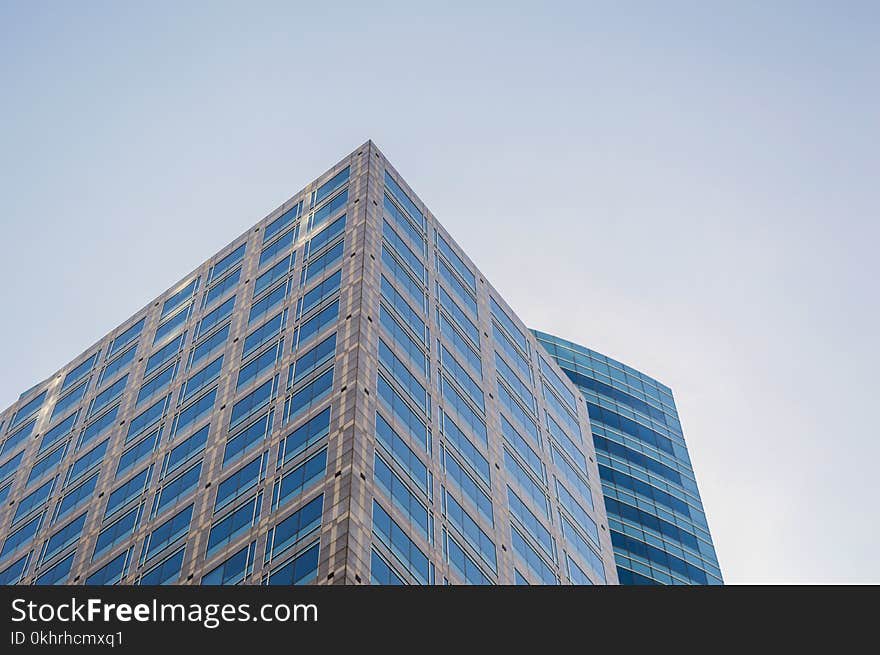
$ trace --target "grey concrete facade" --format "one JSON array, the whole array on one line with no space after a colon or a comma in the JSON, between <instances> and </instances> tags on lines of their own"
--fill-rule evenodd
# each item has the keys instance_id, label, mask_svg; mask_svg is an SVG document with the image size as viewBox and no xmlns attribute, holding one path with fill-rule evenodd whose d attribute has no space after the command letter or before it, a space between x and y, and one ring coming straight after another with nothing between
<instances>
[{"instance_id":1,"label":"grey concrete facade","mask_svg":"<svg viewBox=\"0 0 880 655\"><path fill-rule=\"evenodd\" d=\"M581 395L551 359L545 360L559 379L542 369L539 343L372 142L368 141L125 322L0 414L0 583L81 584L108 570L106 582L195 584L208 582L356 584L393 580L408 583L605 583L617 581L586 405ZM411 466L376 435L378 413L420 462ZM327 433L286 458L302 427L317 421L330 408ZM315 462L326 454L326 468L276 505L275 498ZM247 354L242 352L248 339L280 313L282 326ZM444 463L453 461L467 474L465 487L492 502L481 511ZM170 470L180 444L195 442L208 425L204 446ZM230 454L260 420L272 426L239 455ZM376 526L374 503L378 503L398 528L393 539ZM320 518L295 531L302 509L320 497ZM335 350L311 369L308 357L334 334ZM306 338L307 324L339 303L338 314ZM190 396L202 372L223 356L219 374ZM559 485L574 486L588 490L591 498L561 499ZM394 493L379 483L375 467L380 458L390 472ZM425 426L428 438L421 447L404 415ZM112 528L130 515L135 527L114 541ZM476 344L456 324L454 313L474 323ZM259 514L217 541L252 505ZM445 500L447 492L468 518L452 519ZM147 365L178 339L167 360L147 372ZM143 320L142 329L123 348L113 345ZM165 398L145 428L137 432L144 412ZM304 307L318 287L330 290L316 305ZM457 424L466 439L449 434L443 416ZM530 432L516 417L533 420L536 438L527 445ZM344 228L327 240L323 236L345 215ZM412 474L422 465L428 473L423 488ZM396 301L383 291L383 274L399 296ZM244 245L241 261L216 273ZM568 526L579 525L578 535L563 533L563 515ZM430 563L423 579L418 556L413 547ZM192 360L216 340L218 345L195 364ZM137 348L128 365L116 366L133 346ZM427 530L412 525L427 510ZM347 180L326 187L348 168ZM313 391L331 377L330 391ZM393 411L384 398L394 397L400 412ZM216 571L230 561L228 579ZM115 411L103 431L94 427ZM241 379L242 371L260 371L251 379ZM377 560L392 573L376 574ZM512 513L511 492L522 501ZM411 362L426 358L425 372ZM439 249L438 234L452 252ZM136 463L120 471L120 459ZM234 296L231 310L217 313ZM254 392L271 388L269 399ZM557 434L548 429L555 414Z\"/></svg>"}]
</instances>

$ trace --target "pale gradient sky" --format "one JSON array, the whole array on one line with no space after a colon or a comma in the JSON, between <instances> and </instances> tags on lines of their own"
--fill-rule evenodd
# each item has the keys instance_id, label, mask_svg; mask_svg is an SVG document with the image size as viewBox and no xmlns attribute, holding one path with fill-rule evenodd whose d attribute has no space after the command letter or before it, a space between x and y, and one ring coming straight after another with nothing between
<instances>
[{"instance_id":1,"label":"pale gradient sky","mask_svg":"<svg viewBox=\"0 0 880 655\"><path fill-rule=\"evenodd\" d=\"M526 322L622 360L673 387L726 582L880 582L880 434L877 425L880 316L878 298L880 215L880 4L867 2L564 3L432 3L429 10L410 3L309 3L176 3L0 2L0 236L1 240L0 407L63 365L366 139L371 137Z\"/></svg>"}]
</instances>

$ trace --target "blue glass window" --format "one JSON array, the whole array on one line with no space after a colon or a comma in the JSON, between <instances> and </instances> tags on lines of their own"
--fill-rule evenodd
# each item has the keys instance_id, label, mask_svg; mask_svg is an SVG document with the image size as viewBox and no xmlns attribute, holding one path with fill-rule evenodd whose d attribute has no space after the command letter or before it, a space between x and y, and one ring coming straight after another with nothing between
<instances>
[{"instance_id":1,"label":"blue glass window","mask_svg":"<svg viewBox=\"0 0 880 655\"><path fill-rule=\"evenodd\" d=\"M158 429L149 434L126 451L120 456L114 477L118 478L149 457L156 450L162 430Z\"/></svg>"},{"instance_id":2,"label":"blue glass window","mask_svg":"<svg viewBox=\"0 0 880 655\"><path fill-rule=\"evenodd\" d=\"M41 506L47 501L53 490L56 479L53 478L34 490L18 502L11 524L13 525Z\"/></svg>"},{"instance_id":3,"label":"blue glass window","mask_svg":"<svg viewBox=\"0 0 880 655\"><path fill-rule=\"evenodd\" d=\"M266 548L267 560L272 559L294 546L305 537L313 532L320 526L323 506L323 493L315 498L271 529L267 539Z\"/></svg>"},{"instance_id":4,"label":"blue glass window","mask_svg":"<svg viewBox=\"0 0 880 655\"><path fill-rule=\"evenodd\" d=\"M476 326L458 306L444 288L438 284L437 288L439 304L450 316L455 324L471 341L478 350L480 345L479 331Z\"/></svg>"},{"instance_id":5,"label":"blue glass window","mask_svg":"<svg viewBox=\"0 0 880 655\"><path fill-rule=\"evenodd\" d=\"M420 227L422 231L426 231L426 220L423 214L418 209L414 203L395 180L391 176L387 170L385 173L385 181L386 187L392 196L415 223Z\"/></svg>"},{"instance_id":6,"label":"blue glass window","mask_svg":"<svg viewBox=\"0 0 880 655\"><path fill-rule=\"evenodd\" d=\"M546 478L544 466L540 456L536 453L508 420L505 416L499 414L501 422L502 434L505 440L528 466L531 471L540 481L544 482Z\"/></svg>"},{"instance_id":7,"label":"blue glass window","mask_svg":"<svg viewBox=\"0 0 880 655\"><path fill-rule=\"evenodd\" d=\"M475 294L477 290L476 285L476 278L474 274L457 253L452 248L442 235L436 232L437 243L437 247L442 256L446 258L450 264L469 288Z\"/></svg>"},{"instance_id":8,"label":"blue glass window","mask_svg":"<svg viewBox=\"0 0 880 655\"><path fill-rule=\"evenodd\" d=\"M76 405L81 401L87 390L89 385L88 381L82 383L64 397L57 401L50 416L50 421L68 409Z\"/></svg>"},{"instance_id":9,"label":"blue glass window","mask_svg":"<svg viewBox=\"0 0 880 655\"><path fill-rule=\"evenodd\" d=\"M305 293L300 301L298 315L300 317L306 314L312 309L320 304L331 296L339 291L341 280L341 270L326 278L309 291Z\"/></svg>"},{"instance_id":10,"label":"blue glass window","mask_svg":"<svg viewBox=\"0 0 880 655\"><path fill-rule=\"evenodd\" d=\"M58 466L66 454L67 449L67 445L65 444L47 455L33 465L24 487L28 487L33 482L37 480L50 471L54 471Z\"/></svg>"},{"instance_id":11,"label":"blue glass window","mask_svg":"<svg viewBox=\"0 0 880 655\"><path fill-rule=\"evenodd\" d=\"M333 382L333 370L332 368L323 373L294 393L285 401L284 416L284 423L296 420L300 416L322 401L332 388Z\"/></svg>"},{"instance_id":12,"label":"blue glass window","mask_svg":"<svg viewBox=\"0 0 880 655\"><path fill-rule=\"evenodd\" d=\"M334 358L336 346L336 333L333 333L309 351L297 359L294 366L294 374L290 386L297 386L322 366Z\"/></svg>"},{"instance_id":13,"label":"blue glass window","mask_svg":"<svg viewBox=\"0 0 880 655\"><path fill-rule=\"evenodd\" d=\"M344 215L332 223L326 228L314 236L309 243L306 251L309 256L318 252L333 241L337 237L344 232L346 221L346 216Z\"/></svg>"},{"instance_id":14,"label":"blue glass window","mask_svg":"<svg viewBox=\"0 0 880 655\"><path fill-rule=\"evenodd\" d=\"M403 296L398 292L390 281L383 274L381 277L381 293L384 298L405 322L421 342L427 346L428 342L428 331L425 322L409 304Z\"/></svg>"},{"instance_id":15,"label":"blue glass window","mask_svg":"<svg viewBox=\"0 0 880 655\"><path fill-rule=\"evenodd\" d=\"M283 352L283 340L280 340L271 347L263 351L262 353L240 368L236 385L236 391L260 378L265 372L273 368Z\"/></svg>"},{"instance_id":16,"label":"blue glass window","mask_svg":"<svg viewBox=\"0 0 880 655\"><path fill-rule=\"evenodd\" d=\"M129 375L127 374L121 377L108 387L96 395L92 402L89 412L89 417L93 416L117 399L121 396L127 385Z\"/></svg>"},{"instance_id":17,"label":"blue glass window","mask_svg":"<svg viewBox=\"0 0 880 655\"><path fill-rule=\"evenodd\" d=\"M154 336L153 345L156 345L171 335L179 332L185 324L189 317L193 305L189 305L188 307L179 311L170 317L157 327L156 332Z\"/></svg>"},{"instance_id":18,"label":"blue glass window","mask_svg":"<svg viewBox=\"0 0 880 655\"><path fill-rule=\"evenodd\" d=\"M603 585L606 581L604 569L604 565L601 558L573 526L573 525L564 515L560 514L563 537L590 566L597 574Z\"/></svg>"},{"instance_id":19,"label":"blue glass window","mask_svg":"<svg viewBox=\"0 0 880 655\"><path fill-rule=\"evenodd\" d=\"M16 473L18 469L24 454L24 449L1 465L0 466L0 482L4 481Z\"/></svg>"},{"instance_id":20,"label":"blue glass window","mask_svg":"<svg viewBox=\"0 0 880 655\"><path fill-rule=\"evenodd\" d=\"M4 441L0 450L0 454L6 454L10 452L18 445L27 439L32 435L36 422L36 418L22 427L17 431L11 435Z\"/></svg>"},{"instance_id":21,"label":"blue glass window","mask_svg":"<svg viewBox=\"0 0 880 655\"><path fill-rule=\"evenodd\" d=\"M382 261L386 270L390 271L397 284L401 287L409 294L409 298L417 305L421 313L424 314L427 308L427 297L420 282L416 281L403 265L394 257L383 242L382 249Z\"/></svg>"},{"instance_id":22,"label":"blue glass window","mask_svg":"<svg viewBox=\"0 0 880 655\"><path fill-rule=\"evenodd\" d=\"M147 561L185 535L188 531L190 526L194 505L191 504L157 527L150 535L147 542L145 561Z\"/></svg>"},{"instance_id":23,"label":"blue glass window","mask_svg":"<svg viewBox=\"0 0 880 655\"><path fill-rule=\"evenodd\" d=\"M254 330L245 338L243 347L242 360L250 354L279 335L284 327L286 316L286 312L279 312L279 313Z\"/></svg>"},{"instance_id":24,"label":"blue glass window","mask_svg":"<svg viewBox=\"0 0 880 655\"><path fill-rule=\"evenodd\" d=\"M113 425L117 417L118 411L120 406L118 404L96 419L86 426L81 435L77 446L77 450L81 449Z\"/></svg>"},{"instance_id":25,"label":"blue glass window","mask_svg":"<svg viewBox=\"0 0 880 655\"><path fill-rule=\"evenodd\" d=\"M99 477L97 472L83 483L68 493L63 497L56 510L55 521L59 520L88 500L91 500Z\"/></svg>"},{"instance_id":26,"label":"blue glass window","mask_svg":"<svg viewBox=\"0 0 880 655\"><path fill-rule=\"evenodd\" d=\"M131 420L125 441L125 443L128 443L159 421L164 413L169 401L170 397L165 397L158 401Z\"/></svg>"},{"instance_id":27,"label":"blue glass window","mask_svg":"<svg viewBox=\"0 0 880 655\"><path fill-rule=\"evenodd\" d=\"M197 339L219 324L231 315L235 307L236 296L232 296L216 308L204 315L200 322L196 332L195 337Z\"/></svg>"},{"instance_id":28,"label":"blue glass window","mask_svg":"<svg viewBox=\"0 0 880 655\"><path fill-rule=\"evenodd\" d=\"M535 414L537 406L535 398L531 392L529 386L522 382L514 371L497 352L495 352L496 368L501 379L506 382L529 411Z\"/></svg>"},{"instance_id":29,"label":"blue glass window","mask_svg":"<svg viewBox=\"0 0 880 655\"><path fill-rule=\"evenodd\" d=\"M40 527L44 516L44 513L33 518L21 527L7 536L4 542L2 550L0 550L0 561L2 561L23 545L30 544Z\"/></svg>"},{"instance_id":30,"label":"blue glass window","mask_svg":"<svg viewBox=\"0 0 880 655\"><path fill-rule=\"evenodd\" d=\"M114 585L120 582L125 575L129 564L132 550L128 549L119 554L102 567L86 578L85 585Z\"/></svg>"},{"instance_id":31,"label":"blue glass window","mask_svg":"<svg viewBox=\"0 0 880 655\"><path fill-rule=\"evenodd\" d=\"M377 390L380 398L391 411L400 423L407 428L408 435L428 453L430 450L430 437L426 423L412 410L403 398L385 379L382 375L377 375Z\"/></svg>"},{"instance_id":32,"label":"blue glass window","mask_svg":"<svg viewBox=\"0 0 880 655\"><path fill-rule=\"evenodd\" d=\"M409 397L421 410L426 416L430 416L430 407L426 389L407 368L404 362L397 357L380 337L378 345L379 362L391 376L406 392Z\"/></svg>"},{"instance_id":33,"label":"blue glass window","mask_svg":"<svg viewBox=\"0 0 880 655\"><path fill-rule=\"evenodd\" d=\"M373 505L373 531L379 538L395 555L410 574L419 582L426 585L431 583L430 567L428 558L406 533L391 517L378 502L374 500Z\"/></svg>"},{"instance_id":34,"label":"blue glass window","mask_svg":"<svg viewBox=\"0 0 880 655\"><path fill-rule=\"evenodd\" d=\"M34 585L60 585L65 583L69 575L76 552L74 552L61 560L36 578Z\"/></svg>"},{"instance_id":35,"label":"blue glass window","mask_svg":"<svg viewBox=\"0 0 880 655\"><path fill-rule=\"evenodd\" d=\"M75 461L70 468L67 475L66 485L75 481L87 472L102 462L110 440L106 438L103 442Z\"/></svg>"},{"instance_id":36,"label":"blue glass window","mask_svg":"<svg viewBox=\"0 0 880 655\"><path fill-rule=\"evenodd\" d=\"M183 344L185 337L185 333L180 335L164 346L152 354L147 360L144 376L145 378L152 372L176 356L179 352Z\"/></svg>"},{"instance_id":37,"label":"blue glass window","mask_svg":"<svg viewBox=\"0 0 880 655\"><path fill-rule=\"evenodd\" d=\"M265 456L261 455L239 469L218 484L214 508L215 512L232 502L256 485L262 478L265 472Z\"/></svg>"},{"instance_id":38,"label":"blue glass window","mask_svg":"<svg viewBox=\"0 0 880 655\"><path fill-rule=\"evenodd\" d=\"M449 417L445 412L442 415L442 429L448 443L455 448L474 469L483 481L488 485L490 484L490 468L489 463L479 450L458 427Z\"/></svg>"},{"instance_id":39,"label":"blue glass window","mask_svg":"<svg viewBox=\"0 0 880 655\"><path fill-rule=\"evenodd\" d=\"M293 229L286 232L280 236L274 241L263 248L260 255L259 262L259 268L261 268L266 264L274 260L281 254L289 250L293 245L297 239L299 234L299 225L296 225Z\"/></svg>"},{"instance_id":40,"label":"blue glass window","mask_svg":"<svg viewBox=\"0 0 880 655\"><path fill-rule=\"evenodd\" d=\"M230 325L228 322L224 327L216 331L200 343L196 345L192 352L190 360L190 367L194 367L198 363L212 354L227 341L230 329Z\"/></svg>"},{"instance_id":41,"label":"blue glass window","mask_svg":"<svg viewBox=\"0 0 880 655\"><path fill-rule=\"evenodd\" d=\"M317 206L348 182L350 171L350 167L347 166L318 188L315 192L311 206Z\"/></svg>"},{"instance_id":42,"label":"blue glass window","mask_svg":"<svg viewBox=\"0 0 880 655\"><path fill-rule=\"evenodd\" d=\"M388 243L395 254L408 266L410 270L422 284L427 284L428 279L427 270L422 262L421 258L412 251L387 221L383 221L383 237Z\"/></svg>"},{"instance_id":43,"label":"blue glass window","mask_svg":"<svg viewBox=\"0 0 880 655\"><path fill-rule=\"evenodd\" d=\"M253 303L250 310L248 321L249 326L264 317L282 303L287 296L290 286L289 280L281 284L265 294L262 298Z\"/></svg>"},{"instance_id":44,"label":"blue glass window","mask_svg":"<svg viewBox=\"0 0 880 655\"><path fill-rule=\"evenodd\" d=\"M171 450L166 458L164 466L165 475L167 475L204 450L207 440L209 434L210 426L206 425Z\"/></svg>"},{"instance_id":45,"label":"blue glass window","mask_svg":"<svg viewBox=\"0 0 880 655\"><path fill-rule=\"evenodd\" d=\"M585 473L587 470L585 456L571 439L552 417L547 412L546 416L548 428L551 435L556 442L581 469Z\"/></svg>"},{"instance_id":46,"label":"blue glass window","mask_svg":"<svg viewBox=\"0 0 880 655\"><path fill-rule=\"evenodd\" d=\"M0 585L5 586L9 586L17 584L22 580L27 570L31 557L31 551L23 556L0 572Z\"/></svg>"},{"instance_id":47,"label":"blue glass window","mask_svg":"<svg viewBox=\"0 0 880 655\"><path fill-rule=\"evenodd\" d=\"M93 369L99 355L101 351L98 351L73 369L66 375L61 386L60 391L63 392L72 386L83 378Z\"/></svg>"},{"instance_id":48,"label":"blue glass window","mask_svg":"<svg viewBox=\"0 0 880 655\"><path fill-rule=\"evenodd\" d=\"M204 297L203 308L209 307L216 301L223 297L229 292L238 286L242 270L240 267L211 286L210 286Z\"/></svg>"},{"instance_id":49,"label":"blue glass window","mask_svg":"<svg viewBox=\"0 0 880 655\"><path fill-rule=\"evenodd\" d=\"M237 537L252 527L259 519L262 494L258 494L257 496L235 509L221 520L214 524L210 531L208 539L206 557L220 548L229 544Z\"/></svg>"},{"instance_id":50,"label":"blue glass window","mask_svg":"<svg viewBox=\"0 0 880 655\"><path fill-rule=\"evenodd\" d=\"M317 574L319 549L319 543L316 542L288 563L270 574L267 581L268 585L303 585L315 579Z\"/></svg>"},{"instance_id":51,"label":"blue glass window","mask_svg":"<svg viewBox=\"0 0 880 655\"><path fill-rule=\"evenodd\" d=\"M598 546L600 542L598 528L595 522L572 494L561 483L557 478L556 485L557 497L560 503L572 517L576 525Z\"/></svg>"},{"instance_id":52,"label":"blue glass window","mask_svg":"<svg viewBox=\"0 0 880 655\"><path fill-rule=\"evenodd\" d=\"M255 550L256 542L250 544L241 549L202 577L200 585L234 585L243 581L245 577L252 572L255 556Z\"/></svg>"},{"instance_id":53,"label":"blue glass window","mask_svg":"<svg viewBox=\"0 0 880 655\"><path fill-rule=\"evenodd\" d=\"M147 467L127 481L115 489L109 494L104 517L108 517L131 501L139 497L147 488L152 470L152 467Z\"/></svg>"},{"instance_id":54,"label":"blue glass window","mask_svg":"<svg viewBox=\"0 0 880 655\"><path fill-rule=\"evenodd\" d=\"M137 345L135 344L115 359L107 364L100 377L98 384L98 388L100 388L117 374L126 368L133 361L137 351Z\"/></svg>"},{"instance_id":55,"label":"blue glass window","mask_svg":"<svg viewBox=\"0 0 880 655\"><path fill-rule=\"evenodd\" d=\"M464 359L481 380L482 378L482 365L480 356L470 344L466 338L462 336L458 330L448 320L443 313L438 311L437 314L438 325L440 329L440 333L448 339L453 345L456 350Z\"/></svg>"},{"instance_id":56,"label":"blue glass window","mask_svg":"<svg viewBox=\"0 0 880 655\"><path fill-rule=\"evenodd\" d=\"M255 421L239 432L234 436L229 438L225 448L223 462L224 467L230 461L247 452L252 448L263 441L271 430L272 426L274 413L270 411L266 415Z\"/></svg>"},{"instance_id":57,"label":"blue glass window","mask_svg":"<svg viewBox=\"0 0 880 655\"><path fill-rule=\"evenodd\" d=\"M466 309L470 311L473 316L477 316L478 310L476 300L467 289L455 275L443 259L437 258L437 268L440 276L453 291L459 299L464 305Z\"/></svg>"},{"instance_id":58,"label":"blue glass window","mask_svg":"<svg viewBox=\"0 0 880 655\"><path fill-rule=\"evenodd\" d=\"M344 208L348 201L348 188L341 193L333 198L322 207L313 213L310 220L309 230L314 231L331 218L336 215L338 211Z\"/></svg>"},{"instance_id":59,"label":"blue glass window","mask_svg":"<svg viewBox=\"0 0 880 655\"><path fill-rule=\"evenodd\" d=\"M187 380L182 389L180 394L179 403L185 403L216 380L219 376L223 365L223 357L222 355L191 376Z\"/></svg>"},{"instance_id":60,"label":"blue glass window","mask_svg":"<svg viewBox=\"0 0 880 655\"><path fill-rule=\"evenodd\" d=\"M428 377L428 362L427 357L419 344L410 335L409 331L401 325L390 311L385 308L385 305L380 303L379 312L380 323L394 341L407 355L408 361L417 367L424 376Z\"/></svg>"},{"instance_id":61,"label":"blue glass window","mask_svg":"<svg viewBox=\"0 0 880 655\"><path fill-rule=\"evenodd\" d=\"M202 396L185 408L181 410L175 420L170 434L172 438L187 429L212 411L215 403L217 392L216 387Z\"/></svg>"},{"instance_id":62,"label":"blue glass window","mask_svg":"<svg viewBox=\"0 0 880 655\"><path fill-rule=\"evenodd\" d=\"M404 480L397 475L377 452L374 457L374 475L379 486L396 506L408 517L409 525L419 531L426 540L430 541L432 532L432 522L426 506L410 491Z\"/></svg>"},{"instance_id":63,"label":"blue glass window","mask_svg":"<svg viewBox=\"0 0 880 655\"><path fill-rule=\"evenodd\" d=\"M399 576L387 562L373 549L371 549L371 565L370 572L372 585L400 586L406 584L403 578Z\"/></svg>"},{"instance_id":64,"label":"blue glass window","mask_svg":"<svg viewBox=\"0 0 880 655\"><path fill-rule=\"evenodd\" d=\"M497 561L495 544L486 532L482 530L478 524L466 511L448 491L444 490L443 498L444 502L444 512L452 525L456 528L469 544L480 556L483 561L493 572L497 573Z\"/></svg>"},{"instance_id":65,"label":"blue glass window","mask_svg":"<svg viewBox=\"0 0 880 655\"><path fill-rule=\"evenodd\" d=\"M47 542L42 554L41 561L45 562L49 560L64 549L76 542L79 538L84 527L87 516L87 511L76 518L52 535Z\"/></svg>"},{"instance_id":66,"label":"blue glass window","mask_svg":"<svg viewBox=\"0 0 880 655\"><path fill-rule=\"evenodd\" d=\"M231 429L253 414L269 404L273 396L274 383L275 379L270 379L236 402L233 406L230 420L229 429Z\"/></svg>"},{"instance_id":67,"label":"blue glass window","mask_svg":"<svg viewBox=\"0 0 880 655\"><path fill-rule=\"evenodd\" d=\"M197 487L202 468L202 462L198 462L197 464L172 480L165 483L156 498L154 511L154 515L157 516L176 503Z\"/></svg>"},{"instance_id":68,"label":"blue glass window","mask_svg":"<svg viewBox=\"0 0 880 655\"><path fill-rule=\"evenodd\" d=\"M144 383L139 391L136 401L136 408L159 393L166 391L176 376L178 365L173 364L161 371L148 381Z\"/></svg>"},{"instance_id":69,"label":"blue glass window","mask_svg":"<svg viewBox=\"0 0 880 655\"><path fill-rule=\"evenodd\" d=\"M93 560L97 559L100 554L124 540L129 538L137 528L140 519L141 511L143 506L140 505L133 508L113 523L102 530L97 537L94 551L92 557Z\"/></svg>"},{"instance_id":70,"label":"blue glass window","mask_svg":"<svg viewBox=\"0 0 880 655\"><path fill-rule=\"evenodd\" d=\"M179 307L193 296L198 286L200 278L196 277L175 293L164 302L161 317L163 318Z\"/></svg>"},{"instance_id":71,"label":"blue glass window","mask_svg":"<svg viewBox=\"0 0 880 655\"><path fill-rule=\"evenodd\" d=\"M515 528L511 528L511 542L514 550L528 566L531 571L536 574L541 583L547 585L558 585L558 580L553 570L519 532Z\"/></svg>"},{"instance_id":72,"label":"blue glass window","mask_svg":"<svg viewBox=\"0 0 880 655\"><path fill-rule=\"evenodd\" d=\"M460 573L468 584L475 585L491 585L492 581L482 570L475 560L467 553L450 534L444 531L444 548L448 562Z\"/></svg>"},{"instance_id":73,"label":"blue glass window","mask_svg":"<svg viewBox=\"0 0 880 655\"><path fill-rule=\"evenodd\" d=\"M494 514L491 500L487 493L483 491L477 482L470 476L456 459L449 454L447 450L441 449L444 469L447 480L453 482L465 495L473 505L486 519L490 524L494 524Z\"/></svg>"},{"instance_id":74,"label":"blue glass window","mask_svg":"<svg viewBox=\"0 0 880 655\"><path fill-rule=\"evenodd\" d=\"M385 211L385 215L391 218L398 229L402 231L407 237L412 245L424 256L427 254L427 246L422 232L409 218L406 214L397 207L386 192L383 199Z\"/></svg>"},{"instance_id":75,"label":"blue glass window","mask_svg":"<svg viewBox=\"0 0 880 655\"><path fill-rule=\"evenodd\" d=\"M289 209L282 214L267 225L264 232L263 241L264 243L274 237L296 221L300 215L302 207L302 201L299 201Z\"/></svg>"},{"instance_id":76,"label":"blue glass window","mask_svg":"<svg viewBox=\"0 0 880 655\"><path fill-rule=\"evenodd\" d=\"M306 450L326 437L329 433L329 428L331 413L331 408L327 408L296 429L281 442L278 453L278 466L285 464L295 458Z\"/></svg>"},{"instance_id":77,"label":"blue glass window","mask_svg":"<svg viewBox=\"0 0 880 655\"><path fill-rule=\"evenodd\" d=\"M219 278L222 274L231 269L243 259L246 248L246 242L218 261L212 268L208 281L212 281Z\"/></svg>"},{"instance_id":78,"label":"blue glass window","mask_svg":"<svg viewBox=\"0 0 880 655\"><path fill-rule=\"evenodd\" d=\"M338 320L339 312L339 301L337 300L318 312L315 316L304 322L298 330L298 334L296 347L303 347L321 332L329 326Z\"/></svg>"},{"instance_id":79,"label":"blue glass window","mask_svg":"<svg viewBox=\"0 0 880 655\"><path fill-rule=\"evenodd\" d=\"M577 414L575 398L574 394L567 388L565 383L560 376L556 374L552 367L543 357L539 357L539 365L542 373L545 377L547 381L564 401L575 415Z\"/></svg>"},{"instance_id":80,"label":"blue glass window","mask_svg":"<svg viewBox=\"0 0 880 655\"><path fill-rule=\"evenodd\" d=\"M185 552L185 549L181 549L169 557L160 564L143 574L139 582L140 585L165 585L175 583L179 578Z\"/></svg>"},{"instance_id":81,"label":"blue glass window","mask_svg":"<svg viewBox=\"0 0 880 655\"><path fill-rule=\"evenodd\" d=\"M274 488L272 505L273 510L291 501L299 496L313 484L326 475L327 452L325 448L283 476Z\"/></svg>"},{"instance_id":82,"label":"blue glass window","mask_svg":"<svg viewBox=\"0 0 880 655\"><path fill-rule=\"evenodd\" d=\"M534 444L540 446L541 442L537 425L535 422L514 398L503 384L499 381L497 385L498 399L502 407L506 409L523 430L530 436Z\"/></svg>"},{"instance_id":83,"label":"blue glass window","mask_svg":"<svg viewBox=\"0 0 880 655\"><path fill-rule=\"evenodd\" d=\"M547 498L539 484L537 484L514 456L505 448L504 455L505 468L510 473L511 477L525 493L541 510L548 519L550 518L550 510Z\"/></svg>"},{"instance_id":84,"label":"blue glass window","mask_svg":"<svg viewBox=\"0 0 880 655\"><path fill-rule=\"evenodd\" d=\"M516 494L508 485L507 489L508 495L508 503L511 515L518 520L525 529L536 541L549 558L555 559L555 546L554 541L549 531L540 520Z\"/></svg>"},{"instance_id":85,"label":"blue glass window","mask_svg":"<svg viewBox=\"0 0 880 655\"><path fill-rule=\"evenodd\" d=\"M114 354L136 339L142 333L146 318L144 317L135 323L123 332L116 336L110 349L109 349L107 357L109 358Z\"/></svg>"},{"instance_id":86,"label":"blue glass window","mask_svg":"<svg viewBox=\"0 0 880 655\"><path fill-rule=\"evenodd\" d=\"M457 413L461 420L481 442L484 446L488 446L488 432L485 423L471 407L455 387L448 382L445 378L441 375L440 384L445 406L452 409Z\"/></svg>"},{"instance_id":87,"label":"blue glass window","mask_svg":"<svg viewBox=\"0 0 880 655\"><path fill-rule=\"evenodd\" d=\"M344 241L339 241L338 243L327 250L322 254L314 258L307 263L303 270L301 280L301 286L305 286L318 277L323 274L342 259L344 248Z\"/></svg>"},{"instance_id":88,"label":"blue glass window","mask_svg":"<svg viewBox=\"0 0 880 655\"><path fill-rule=\"evenodd\" d=\"M441 363L445 371L449 373L462 390L464 390L470 400L485 414L484 396L480 385L475 382L447 348L441 344L439 348Z\"/></svg>"},{"instance_id":89,"label":"blue glass window","mask_svg":"<svg viewBox=\"0 0 880 655\"><path fill-rule=\"evenodd\" d=\"M296 253L291 253L288 257L275 264L255 279L253 296L256 297L264 290L268 288L274 283L288 275L293 266L294 254Z\"/></svg>"},{"instance_id":90,"label":"blue glass window","mask_svg":"<svg viewBox=\"0 0 880 655\"><path fill-rule=\"evenodd\" d=\"M378 441L389 453L392 457L407 473L410 478L427 496L431 496L431 479L427 468L416 454L381 415L377 411L376 416L376 436Z\"/></svg>"},{"instance_id":91,"label":"blue glass window","mask_svg":"<svg viewBox=\"0 0 880 655\"><path fill-rule=\"evenodd\" d=\"M64 419L48 430L44 435L41 441L38 452L42 453L51 446L67 436L71 433L80 412L76 411Z\"/></svg>"},{"instance_id":92,"label":"blue glass window","mask_svg":"<svg viewBox=\"0 0 880 655\"><path fill-rule=\"evenodd\" d=\"M499 323L507 332L524 354L528 355L529 351L528 343L525 334L518 328L514 322L496 300L490 296L490 303L492 314Z\"/></svg>"}]
</instances>

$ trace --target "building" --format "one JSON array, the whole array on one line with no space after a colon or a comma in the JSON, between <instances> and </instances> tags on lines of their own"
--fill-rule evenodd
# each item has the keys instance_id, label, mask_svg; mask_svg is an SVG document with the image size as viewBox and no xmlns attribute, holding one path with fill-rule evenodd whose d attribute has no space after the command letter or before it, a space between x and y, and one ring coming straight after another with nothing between
<instances>
[{"instance_id":1,"label":"building","mask_svg":"<svg viewBox=\"0 0 880 655\"><path fill-rule=\"evenodd\" d=\"M46 380L26 392L0 416L0 584L278 584L617 583L586 403L492 286L371 142L366 143Z\"/></svg>"},{"instance_id":2,"label":"building","mask_svg":"<svg viewBox=\"0 0 880 655\"><path fill-rule=\"evenodd\" d=\"M538 341L580 390L587 404L619 580L621 584L722 584L722 577L671 390L665 385L624 364L579 345L535 330Z\"/></svg>"}]
</instances>

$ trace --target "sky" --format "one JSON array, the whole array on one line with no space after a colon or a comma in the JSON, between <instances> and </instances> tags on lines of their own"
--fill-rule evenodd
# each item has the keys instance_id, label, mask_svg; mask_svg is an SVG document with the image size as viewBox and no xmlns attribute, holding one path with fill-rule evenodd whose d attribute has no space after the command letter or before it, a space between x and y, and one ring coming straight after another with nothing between
<instances>
[{"instance_id":1,"label":"sky","mask_svg":"<svg viewBox=\"0 0 880 655\"><path fill-rule=\"evenodd\" d=\"M852 2L372 3L78 3L0 0L0 280L0 407L53 373L367 139L374 141L525 322L624 361L673 388L724 577L727 583L880 583L880 436L878 432L880 177L880 4Z\"/></svg>"}]
</instances>

